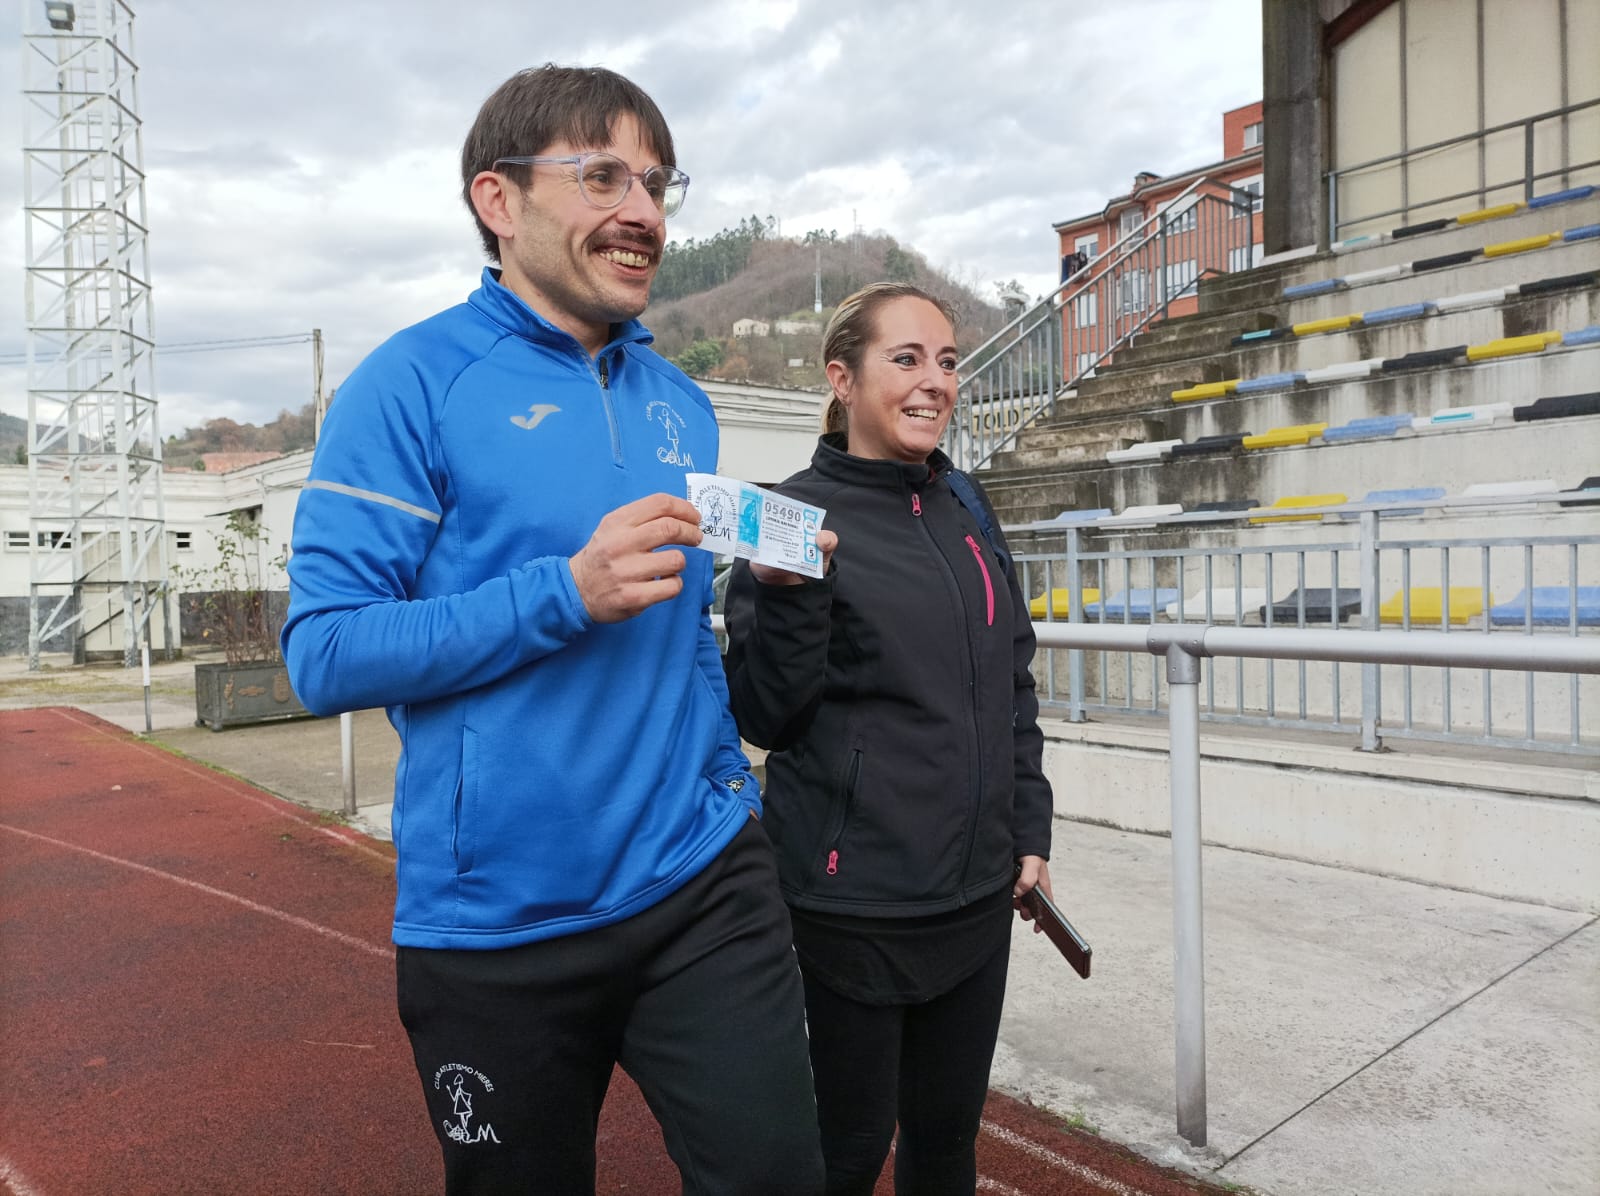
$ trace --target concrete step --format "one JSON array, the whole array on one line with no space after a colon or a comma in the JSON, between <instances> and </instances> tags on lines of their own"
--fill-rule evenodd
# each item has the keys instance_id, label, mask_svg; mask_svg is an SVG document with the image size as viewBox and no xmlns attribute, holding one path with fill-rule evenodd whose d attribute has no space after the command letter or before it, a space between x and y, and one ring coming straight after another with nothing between
<instances>
[{"instance_id":1,"label":"concrete step","mask_svg":"<svg viewBox=\"0 0 1600 1196\"><path fill-rule=\"evenodd\" d=\"M1422 350L1462 344L1471 345L1544 331L1570 331L1600 322L1600 287L1518 297L1496 304L1448 312L1415 319L1333 333L1262 343L1235 351L1232 360L1237 363L1242 378L1257 378L1280 372L1300 372L1332 365L1369 359L1395 357Z\"/></svg>"},{"instance_id":2,"label":"concrete step","mask_svg":"<svg viewBox=\"0 0 1600 1196\"><path fill-rule=\"evenodd\" d=\"M1590 239L1494 258L1476 258L1466 264L1357 286L1328 294L1293 300L1264 300L1262 305L1278 313L1284 325L1467 294L1494 288L1600 269L1600 239Z\"/></svg>"},{"instance_id":3,"label":"concrete step","mask_svg":"<svg viewBox=\"0 0 1600 1196\"><path fill-rule=\"evenodd\" d=\"M1600 194L1587 199L1518 212L1509 216L1421 235L1286 263L1290 284L1375 269L1424 257L1432 257L1549 232L1600 222ZM1437 215L1455 215L1474 206L1465 200L1466 205ZM1430 218L1419 214L1412 217L1410 223L1421 223ZM1560 190L1553 183L1547 190Z\"/></svg>"}]
</instances>

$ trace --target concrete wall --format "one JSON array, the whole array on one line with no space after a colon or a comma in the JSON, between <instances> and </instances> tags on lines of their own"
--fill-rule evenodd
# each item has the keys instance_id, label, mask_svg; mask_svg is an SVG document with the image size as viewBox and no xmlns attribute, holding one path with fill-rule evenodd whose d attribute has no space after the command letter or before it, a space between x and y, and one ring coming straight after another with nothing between
<instances>
[{"instance_id":1,"label":"concrete wall","mask_svg":"<svg viewBox=\"0 0 1600 1196\"><path fill-rule=\"evenodd\" d=\"M1600 97L1600 7L1587 0L1397 0L1334 48L1328 67L1331 77L1330 162L1340 169ZM1521 130L1508 130L1474 141L1341 179L1337 200L1341 219L1372 214L1371 218L1341 227L1340 236L1361 235L1524 197L1525 147ZM1600 108L1535 127L1534 164L1536 174L1600 157ZM1600 180L1600 167L1545 178L1535 189L1537 193ZM1376 215L1405 206L1405 215Z\"/></svg>"},{"instance_id":2,"label":"concrete wall","mask_svg":"<svg viewBox=\"0 0 1600 1196\"><path fill-rule=\"evenodd\" d=\"M1210 843L1594 913L1600 911L1600 773L1557 763L1543 764L1520 755L1502 761L1404 753L1365 755L1336 742L1320 743L1278 734L1256 738L1216 733L1202 724L1202 835ZM1136 725L1124 721L1076 724L1046 720L1045 768L1054 788L1056 813L1062 817L1146 832L1170 832L1169 771L1165 722ZM1071 834L1070 826L1057 826L1058 839Z\"/></svg>"}]
</instances>

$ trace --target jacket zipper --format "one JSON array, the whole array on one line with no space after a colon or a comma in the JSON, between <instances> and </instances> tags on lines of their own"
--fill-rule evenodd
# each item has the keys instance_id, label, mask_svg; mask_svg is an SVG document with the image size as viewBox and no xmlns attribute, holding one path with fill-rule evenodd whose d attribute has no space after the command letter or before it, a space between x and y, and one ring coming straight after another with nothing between
<instances>
[{"instance_id":1,"label":"jacket zipper","mask_svg":"<svg viewBox=\"0 0 1600 1196\"><path fill-rule=\"evenodd\" d=\"M959 886L959 904L964 907L968 902L965 885L976 840L977 819L984 789L983 740L976 703L980 652L969 633L967 634L969 707L972 713L974 759L976 763L975 788L969 802L968 833L957 880ZM956 576L954 565L939 547L930 528L927 534L934 552L942 560L954 581L958 601L963 601L963 628L966 628L964 601L961 598L960 578ZM969 534L965 539L979 557L989 599L989 624L992 626L993 615L993 583L976 545ZM921 516L921 500L916 492L913 492L912 515Z\"/></svg>"},{"instance_id":2,"label":"jacket zipper","mask_svg":"<svg viewBox=\"0 0 1600 1196\"><path fill-rule=\"evenodd\" d=\"M840 845L857 789L862 754L859 749L853 749L846 777L843 798L837 823L827 837L828 849L826 857L825 871L828 876L837 875L839 869Z\"/></svg>"},{"instance_id":3,"label":"jacket zipper","mask_svg":"<svg viewBox=\"0 0 1600 1196\"><path fill-rule=\"evenodd\" d=\"M609 386L609 363L604 353L595 361L601 395L609 426L614 463L619 467L624 466L620 437L620 431Z\"/></svg>"},{"instance_id":4,"label":"jacket zipper","mask_svg":"<svg viewBox=\"0 0 1600 1196\"><path fill-rule=\"evenodd\" d=\"M965 538L968 545L976 559L983 577L986 601L986 625L992 627L994 620L995 596L992 580L981 550L973 537L969 534Z\"/></svg>"}]
</instances>

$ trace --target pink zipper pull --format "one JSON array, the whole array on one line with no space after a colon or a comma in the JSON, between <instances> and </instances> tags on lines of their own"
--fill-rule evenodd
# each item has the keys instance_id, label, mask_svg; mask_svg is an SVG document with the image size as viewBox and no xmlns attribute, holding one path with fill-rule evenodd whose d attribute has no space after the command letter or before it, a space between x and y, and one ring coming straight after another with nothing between
<instances>
[{"instance_id":1,"label":"pink zipper pull","mask_svg":"<svg viewBox=\"0 0 1600 1196\"><path fill-rule=\"evenodd\" d=\"M826 870L828 875L836 875L838 871L838 850L833 850L829 852Z\"/></svg>"},{"instance_id":2,"label":"pink zipper pull","mask_svg":"<svg viewBox=\"0 0 1600 1196\"><path fill-rule=\"evenodd\" d=\"M912 496L912 512L914 516L921 516L921 510L920 495L914 492Z\"/></svg>"}]
</instances>

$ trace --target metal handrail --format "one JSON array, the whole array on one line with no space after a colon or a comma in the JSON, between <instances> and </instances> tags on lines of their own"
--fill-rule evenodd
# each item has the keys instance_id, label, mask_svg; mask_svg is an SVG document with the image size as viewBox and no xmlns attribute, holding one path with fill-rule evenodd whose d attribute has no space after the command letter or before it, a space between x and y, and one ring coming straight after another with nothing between
<instances>
[{"instance_id":1,"label":"metal handrail","mask_svg":"<svg viewBox=\"0 0 1600 1196\"><path fill-rule=\"evenodd\" d=\"M977 469L1013 442L1023 427L1052 409L1060 391L1075 385L1155 320L1165 315L1174 300L1196 292L1201 276L1227 272L1233 265L1231 238L1241 234L1246 248L1251 242L1251 223L1232 218L1254 214L1254 196L1227 183L1204 175L1138 224L1037 303L1008 322L957 365L962 379L955 416L946 435L946 451L961 468ZM1195 273L1174 286L1167 285L1168 246L1179 238L1194 252ZM1081 302L1092 303L1092 317L1064 330L1070 305ZM1201 205L1222 207L1228 218L1201 229ZM1120 283L1137 273L1141 279L1138 295L1113 293L1107 283ZM1070 354L1065 342L1080 337L1094 342L1088 353ZM1002 426L997 434L982 428L979 421L998 419ZM1200 264L1200 248L1216 249L1215 261Z\"/></svg>"},{"instance_id":2,"label":"metal handrail","mask_svg":"<svg viewBox=\"0 0 1600 1196\"><path fill-rule=\"evenodd\" d=\"M1339 663L1431 665L1600 675L1600 640L1493 639L1426 631L1385 632L1240 628L1187 624L1148 626L1037 622L1032 624L1039 648L1143 652L1166 659L1169 690L1169 772L1173 884L1176 1118L1177 1132L1197 1148L1207 1144L1199 721L1199 660L1205 657L1317 660ZM712 616L715 629L723 631L722 616Z\"/></svg>"},{"instance_id":3,"label":"metal handrail","mask_svg":"<svg viewBox=\"0 0 1600 1196\"><path fill-rule=\"evenodd\" d=\"M1339 241L1339 228L1394 215L1402 215L1420 207L1429 207L1474 195L1482 198L1491 192L1522 185L1525 200L1533 198L1532 191L1535 181L1600 165L1600 159L1583 162L1564 162L1560 166L1542 171L1534 171L1534 126L1542 122L1567 116L1600 105L1600 97L1458 135L1419 147L1399 151L1350 166L1331 169L1325 173L1328 207L1328 226L1330 243ZM1403 185L1401 206L1343 219L1339 216L1338 181L1382 167L1406 164L1439 151L1474 143L1479 145L1479 186L1448 195L1436 196L1412 203ZM1489 137L1518 129L1523 130L1524 166L1522 174L1499 183L1489 183L1483 176L1483 143Z\"/></svg>"},{"instance_id":4,"label":"metal handrail","mask_svg":"<svg viewBox=\"0 0 1600 1196\"><path fill-rule=\"evenodd\" d=\"M1051 623L1033 625L1040 648L1139 651L1166 658L1169 691L1169 750L1174 932L1176 1125L1178 1133L1196 1147L1204 1147L1207 1138L1198 691L1201 657L1223 656L1313 660L1347 663L1434 665L1600 674L1600 640L1489 639L1434 632L1306 631L1179 625L1142 627Z\"/></svg>"}]
</instances>

